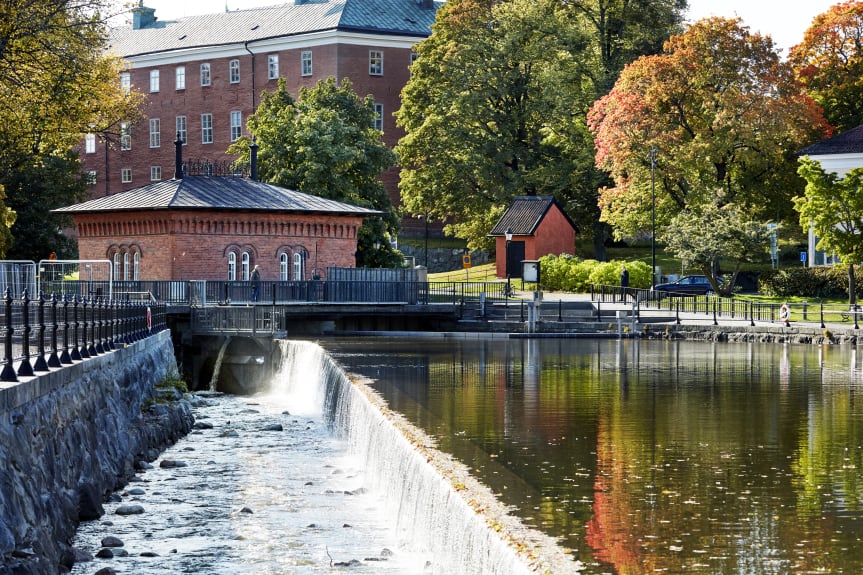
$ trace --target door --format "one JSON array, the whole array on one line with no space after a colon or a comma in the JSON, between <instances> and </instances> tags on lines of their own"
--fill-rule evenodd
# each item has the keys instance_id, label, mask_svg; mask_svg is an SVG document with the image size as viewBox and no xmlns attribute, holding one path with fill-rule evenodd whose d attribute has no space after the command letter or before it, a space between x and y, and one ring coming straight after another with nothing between
<instances>
[{"instance_id":1,"label":"door","mask_svg":"<svg viewBox=\"0 0 863 575\"><path fill-rule=\"evenodd\" d=\"M523 274L521 261L525 259L525 241L510 241L507 249L506 258L506 276L512 278L521 278Z\"/></svg>"}]
</instances>

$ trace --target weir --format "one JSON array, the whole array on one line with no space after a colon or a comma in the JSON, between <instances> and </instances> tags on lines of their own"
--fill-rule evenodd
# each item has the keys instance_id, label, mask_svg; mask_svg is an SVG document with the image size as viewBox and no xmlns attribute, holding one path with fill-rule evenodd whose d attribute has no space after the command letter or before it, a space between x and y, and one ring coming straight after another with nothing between
<instances>
[{"instance_id":1,"label":"weir","mask_svg":"<svg viewBox=\"0 0 863 575\"><path fill-rule=\"evenodd\" d=\"M298 341L282 341L282 365L274 380L272 392L287 396L293 411L322 413L334 433L348 442L351 451L363 461L370 488L386 494L389 515L393 517L399 537L434 557L432 572L437 574L518 575L553 573L559 575L578 572L580 564L564 553L553 539L526 526L510 515L489 489L474 479L466 467L436 449L430 437L387 408L375 391L364 382L352 378L316 343Z\"/></svg>"}]
</instances>

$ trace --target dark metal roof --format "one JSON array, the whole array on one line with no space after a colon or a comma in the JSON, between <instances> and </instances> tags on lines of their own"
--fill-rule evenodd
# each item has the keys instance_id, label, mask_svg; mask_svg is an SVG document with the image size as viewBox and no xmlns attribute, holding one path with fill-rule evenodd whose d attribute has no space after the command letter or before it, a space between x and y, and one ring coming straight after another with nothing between
<instances>
[{"instance_id":1,"label":"dark metal roof","mask_svg":"<svg viewBox=\"0 0 863 575\"><path fill-rule=\"evenodd\" d=\"M379 215L383 212L299 192L257 181L239 177L187 176L182 179L165 180L130 190L54 210L58 213L72 214L162 209L255 211L262 212L294 212L366 216Z\"/></svg>"},{"instance_id":2,"label":"dark metal roof","mask_svg":"<svg viewBox=\"0 0 863 575\"><path fill-rule=\"evenodd\" d=\"M816 156L821 155L844 154L863 153L863 126L858 126L835 136L804 148L800 153L801 156Z\"/></svg>"},{"instance_id":3,"label":"dark metal roof","mask_svg":"<svg viewBox=\"0 0 863 575\"><path fill-rule=\"evenodd\" d=\"M436 12L443 2L435 2L434 9L424 9L414 0L306 0L302 2L287 2L268 7L184 17L174 20L157 20L138 29L128 25L112 29L109 43L111 50L119 56L124 57L212 46L221 46L330 30L338 30L408 36L426 37L430 35Z\"/></svg>"},{"instance_id":4,"label":"dark metal roof","mask_svg":"<svg viewBox=\"0 0 863 575\"><path fill-rule=\"evenodd\" d=\"M504 236L507 229L511 229L514 236L532 236L552 205L557 205L554 196L519 196L514 198L513 202L492 229L488 236ZM574 228L576 227L566 214L561 208L562 213Z\"/></svg>"}]
</instances>

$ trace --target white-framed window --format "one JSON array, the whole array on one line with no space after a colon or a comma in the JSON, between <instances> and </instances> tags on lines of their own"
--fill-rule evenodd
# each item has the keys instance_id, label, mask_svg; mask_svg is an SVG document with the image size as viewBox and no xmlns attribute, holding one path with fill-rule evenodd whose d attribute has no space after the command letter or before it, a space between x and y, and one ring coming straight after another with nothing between
<instances>
[{"instance_id":1,"label":"white-framed window","mask_svg":"<svg viewBox=\"0 0 863 575\"><path fill-rule=\"evenodd\" d=\"M123 280L128 282L129 278L129 274L130 270L129 263L129 256L128 252L122 254L123 260Z\"/></svg>"},{"instance_id":2,"label":"white-framed window","mask_svg":"<svg viewBox=\"0 0 863 575\"><path fill-rule=\"evenodd\" d=\"M202 133L202 144L209 144L213 143L213 115L210 113L206 113L201 115Z\"/></svg>"},{"instance_id":3,"label":"white-framed window","mask_svg":"<svg viewBox=\"0 0 863 575\"><path fill-rule=\"evenodd\" d=\"M133 255L133 264L132 275L133 275L132 279L135 281L139 280L140 260L140 253L136 251Z\"/></svg>"},{"instance_id":4,"label":"white-framed window","mask_svg":"<svg viewBox=\"0 0 863 575\"><path fill-rule=\"evenodd\" d=\"M184 115L180 116L177 116L175 121L176 133L183 145L187 145L187 117Z\"/></svg>"},{"instance_id":5,"label":"white-framed window","mask_svg":"<svg viewBox=\"0 0 863 575\"><path fill-rule=\"evenodd\" d=\"M279 276L281 281L285 281L289 280L289 271L288 254L283 252L280 256L280 269Z\"/></svg>"},{"instance_id":6,"label":"white-framed window","mask_svg":"<svg viewBox=\"0 0 863 575\"><path fill-rule=\"evenodd\" d=\"M293 253L293 280L302 280L305 278L304 269L304 260L303 255L300 251Z\"/></svg>"},{"instance_id":7,"label":"white-framed window","mask_svg":"<svg viewBox=\"0 0 863 575\"><path fill-rule=\"evenodd\" d=\"M306 76L312 76L313 72L313 67L312 50L301 51L301 75L305 77Z\"/></svg>"},{"instance_id":8,"label":"white-framed window","mask_svg":"<svg viewBox=\"0 0 863 575\"><path fill-rule=\"evenodd\" d=\"M230 141L233 142L240 138L242 130L242 115L241 111L232 111L230 114Z\"/></svg>"},{"instance_id":9,"label":"white-framed window","mask_svg":"<svg viewBox=\"0 0 863 575\"><path fill-rule=\"evenodd\" d=\"M242 268L241 272L243 281L249 281L250 277L250 254L247 252L242 252L241 257L241 264Z\"/></svg>"},{"instance_id":10,"label":"white-framed window","mask_svg":"<svg viewBox=\"0 0 863 575\"><path fill-rule=\"evenodd\" d=\"M160 75L159 70L151 70L149 75L150 77L150 92L152 93L159 92L160 88Z\"/></svg>"},{"instance_id":11,"label":"white-framed window","mask_svg":"<svg viewBox=\"0 0 863 575\"><path fill-rule=\"evenodd\" d=\"M235 252L230 252L228 255L228 281L236 281L237 277L237 257Z\"/></svg>"},{"instance_id":12,"label":"white-framed window","mask_svg":"<svg viewBox=\"0 0 863 575\"><path fill-rule=\"evenodd\" d=\"M121 151L126 151L131 150L132 146L131 133L131 126L129 122L121 122L120 127L120 147Z\"/></svg>"},{"instance_id":13,"label":"white-framed window","mask_svg":"<svg viewBox=\"0 0 863 575\"><path fill-rule=\"evenodd\" d=\"M127 95L131 92L131 74L128 72L122 72L120 75L120 84L122 92Z\"/></svg>"},{"instance_id":14,"label":"white-framed window","mask_svg":"<svg viewBox=\"0 0 863 575\"><path fill-rule=\"evenodd\" d=\"M369 50L369 75L379 76L383 75L383 66L384 62L383 57L383 51L379 50Z\"/></svg>"},{"instance_id":15,"label":"white-framed window","mask_svg":"<svg viewBox=\"0 0 863 575\"><path fill-rule=\"evenodd\" d=\"M115 251L113 258L113 276L115 279L120 277L121 270L120 267L120 253Z\"/></svg>"},{"instance_id":16,"label":"white-framed window","mask_svg":"<svg viewBox=\"0 0 863 575\"><path fill-rule=\"evenodd\" d=\"M160 133L160 118L149 118L149 148L159 148L161 140Z\"/></svg>"},{"instance_id":17,"label":"white-framed window","mask_svg":"<svg viewBox=\"0 0 863 575\"><path fill-rule=\"evenodd\" d=\"M231 84L235 84L240 82L240 62L237 58L229 62L229 80Z\"/></svg>"},{"instance_id":18,"label":"white-framed window","mask_svg":"<svg viewBox=\"0 0 863 575\"><path fill-rule=\"evenodd\" d=\"M151 166L150 171L150 180L155 182L156 181L162 181L162 171L161 166Z\"/></svg>"},{"instance_id":19,"label":"white-framed window","mask_svg":"<svg viewBox=\"0 0 863 575\"><path fill-rule=\"evenodd\" d=\"M374 113L373 128L377 130L382 132L384 127L383 123L384 117L384 105L381 103L374 103L373 105Z\"/></svg>"},{"instance_id":20,"label":"white-framed window","mask_svg":"<svg viewBox=\"0 0 863 575\"><path fill-rule=\"evenodd\" d=\"M95 153L96 149L96 134L85 134L85 154L91 154Z\"/></svg>"},{"instance_id":21,"label":"white-framed window","mask_svg":"<svg viewBox=\"0 0 863 575\"><path fill-rule=\"evenodd\" d=\"M175 70L175 84L176 90L185 90L186 86L186 79L185 75L186 71L185 66L177 66Z\"/></svg>"},{"instance_id":22,"label":"white-framed window","mask_svg":"<svg viewBox=\"0 0 863 575\"><path fill-rule=\"evenodd\" d=\"M121 183L132 183L132 170L129 166L121 169Z\"/></svg>"},{"instance_id":23,"label":"white-framed window","mask_svg":"<svg viewBox=\"0 0 863 575\"><path fill-rule=\"evenodd\" d=\"M211 74L210 63L202 63L200 66L200 86L211 86Z\"/></svg>"},{"instance_id":24,"label":"white-framed window","mask_svg":"<svg viewBox=\"0 0 863 575\"><path fill-rule=\"evenodd\" d=\"M85 182L88 186L92 186L96 185L97 181L97 174L96 170L90 170L86 172Z\"/></svg>"},{"instance_id":25,"label":"white-framed window","mask_svg":"<svg viewBox=\"0 0 863 575\"><path fill-rule=\"evenodd\" d=\"M268 80L278 79L279 75L279 58L278 54L272 54L268 56Z\"/></svg>"}]
</instances>

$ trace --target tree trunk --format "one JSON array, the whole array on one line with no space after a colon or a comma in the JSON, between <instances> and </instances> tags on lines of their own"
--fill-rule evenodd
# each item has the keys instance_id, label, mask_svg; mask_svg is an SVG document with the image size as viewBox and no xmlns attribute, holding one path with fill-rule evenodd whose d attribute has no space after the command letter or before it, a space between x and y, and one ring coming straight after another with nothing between
<instances>
[{"instance_id":1,"label":"tree trunk","mask_svg":"<svg viewBox=\"0 0 863 575\"><path fill-rule=\"evenodd\" d=\"M854 268L854 263L848 265L849 290L849 304L852 306L856 305L856 284Z\"/></svg>"},{"instance_id":2,"label":"tree trunk","mask_svg":"<svg viewBox=\"0 0 863 575\"><path fill-rule=\"evenodd\" d=\"M607 229L608 227L606 223L601 222L597 219L594 223L593 230L594 258L595 259L602 262L607 261L607 255L605 245L605 241L608 236Z\"/></svg>"}]
</instances>

